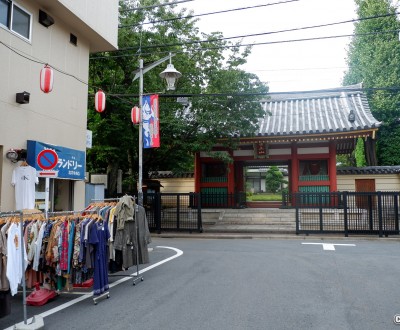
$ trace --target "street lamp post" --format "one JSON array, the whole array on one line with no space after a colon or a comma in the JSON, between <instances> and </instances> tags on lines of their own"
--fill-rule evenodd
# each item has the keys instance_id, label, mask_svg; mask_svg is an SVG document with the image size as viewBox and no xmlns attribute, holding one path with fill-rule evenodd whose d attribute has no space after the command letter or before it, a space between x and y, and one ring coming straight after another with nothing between
<instances>
[{"instance_id":1,"label":"street lamp post","mask_svg":"<svg viewBox=\"0 0 400 330\"><path fill-rule=\"evenodd\" d=\"M177 79L181 77L181 73L175 69L171 62L172 54L168 54L170 55L157 61L144 68L142 59L139 60L139 68L134 77L133 81L139 78L139 106L140 110L139 131L139 153L138 182L138 204L143 206L143 191L142 189L143 181L143 129L142 113L143 99L142 101L143 93L143 75L155 67L163 63L168 60L171 60L167 67L164 71L160 73L160 77L166 80L167 86L167 90L175 90Z\"/></svg>"}]
</instances>

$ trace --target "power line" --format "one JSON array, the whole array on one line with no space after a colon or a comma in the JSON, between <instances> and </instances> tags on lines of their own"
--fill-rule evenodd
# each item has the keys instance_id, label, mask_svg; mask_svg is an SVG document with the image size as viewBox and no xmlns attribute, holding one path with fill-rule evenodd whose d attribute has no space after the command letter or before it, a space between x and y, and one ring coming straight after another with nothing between
<instances>
[{"instance_id":1,"label":"power line","mask_svg":"<svg viewBox=\"0 0 400 330\"><path fill-rule=\"evenodd\" d=\"M360 21L385 17L392 16L399 14L398 11L394 13L385 14L381 15L378 15L362 18L329 23L316 25L297 28L286 29L274 31L259 33L242 35L229 37L218 38L203 40L187 42L183 44L188 45L194 43L204 43L213 41L228 40L233 39L250 37L282 33L298 31L309 29L311 29L331 26L350 23L354 23ZM115 51L115 52L127 50L136 49L136 48L130 47L120 49ZM150 46L145 46L141 48L153 48L160 47L160 45L152 45ZM184 43L178 44L167 44L163 46L171 46L180 45ZM299 0L294 0L297 1ZM176 18L179 19L181 18Z\"/></svg>"},{"instance_id":2,"label":"power line","mask_svg":"<svg viewBox=\"0 0 400 330\"><path fill-rule=\"evenodd\" d=\"M250 96L263 96L281 94L286 94L301 93L303 94L319 92L338 92L343 90L343 88L336 88L334 89L329 89L306 91L278 92L271 92L249 93L220 93L184 94L160 94L159 96L163 98L186 97L222 97L235 96L239 97ZM396 92L400 92L400 86L394 86L390 87L364 88L347 88L344 90L351 92L359 91L361 90L365 92L383 91ZM44 65L49 63L43 61L31 58L21 52L10 46L0 41L0 43L11 51L20 56L32 62ZM107 96L112 97L118 98L124 103L131 105L134 105L134 103L125 100L124 98L129 97L138 97L138 94L115 94L107 93ZM89 87L99 89L99 87L89 85L88 83L73 75L57 68L50 66L55 70L62 74L66 75L73 78ZM89 94L89 96L94 96L93 94Z\"/></svg>"},{"instance_id":3,"label":"power line","mask_svg":"<svg viewBox=\"0 0 400 330\"><path fill-rule=\"evenodd\" d=\"M140 49L147 49L163 47L184 46L194 44L199 44L212 42L217 41L236 39L241 38L245 38L259 36L268 35L298 31L310 29L319 28L337 25L350 23L354 23L360 21L380 18L397 15L398 11L394 13L380 15L376 15L363 18L342 21L303 27L287 29L251 34L236 36L227 37L204 40L196 40L169 44L155 45L141 46ZM140 48L136 46L134 47L128 47L116 50L111 53L117 52L133 50L137 50Z\"/></svg>"},{"instance_id":4,"label":"power line","mask_svg":"<svg viewBox=\"0 0 400 330\"><path fill-rule=\"evenodd\" d=\"M344 88L338 88L336 89L329 89L321 90L305 91L283 92L250 93L217 93L189 94L160 94L160 97L166 98L181 97L209 97L213 96L218 97L239 96L237 97L250 96L258 96L280 94L306 93L325 92L335 92L342 91ZM361 90L367 92L381 91L396 92L400 92L400 86L395 86L391 87L386 87L354 89L346 88L346 91L359 91ZM24 54L20 51L0 41L0 43L11 51L20 56L32 62L44 65L49 63L41 60L31 58ZM83 84L95 89L99 89L99 87L93 86L72 74L66 72L55 67L51 65L52 68L62 74L66 75L75 79ZM113 97L120 99L124 103L131 105L135 105L133 103L125 100L124 97L138 97L138 95L132 94L111 94L107 93L108 96ZM367 33L361 35L367 35L374 34L376 33ZM392 32L398 32L397 30L395 31L386 31L387 33Z\"/></svg>"},{"instance_id":5,"label":"power line","mask_svg":"<svg viewBox=\"0 0 400 330\"><path fill-rule=\"evenodd\" d=\"M400 92L400 86L394 86L392 87L386 87L364 88L358 88L340 87L331 89L313 90L282 92L267 92L245 93L203 93L197 94L191 93L169 94L159 94L160 99L161 98L190 97L237 97L260 96L287 95L294 94L302 94L329 93L335 93L344 91L349 92L361 92L359 91L368 92L382 91L395 92ZM126 98L137 98L140 96L137 94L106 94L113 97ZM90 96L94 96L92 93Z\"/></svg>"},{"instance_id":6,"label":"power line","mask_svg":"<svg viewBox=\"0 0 400 330\"><path fill-rule=\"evenodd\" d=\"M192 50L178 51L173 50L175 54L184 53L195 53L210 50L224 49L242 47L255 46L280 44L298 42L313 41L330 39L350 37L356 37L377 35L394 33L398 34L400 30L388 30L389 31L366 32L368 33L350 34L329 36L294 39L274 41L264 42L255 42L246 44L217 46L201 48L196 48ZM124 54L122 55L101 56L91 57L90 60L105 59L127 57L131 57L133 54ZM171 51L155 51L157 52L140 53L143 55L166 54ZM185 45L184 43L179 45ZM160 45L159 47L165 47ZM170 45L165 45L166 47Z\"/></svg>"},{"instance_id":7,"label":"power line","mask_svg":"<svg viewBox=\"0 0 400 330\"><path fill-rule=\"evenodd\" d=\"M258 5L246 7L232 9L199 14L173 18L169 19L154 21L152 21L140 24L126 25L120 25L119 28L135 27L144 25L151 24L166 22L178 20L198 17L211 15L225 13L242 10L253 9L261 7L270 6L280 4L288 3L298 1L300 0L286 0L288 1L284 1L273 3Z\"/></svg>"}]
</instances>

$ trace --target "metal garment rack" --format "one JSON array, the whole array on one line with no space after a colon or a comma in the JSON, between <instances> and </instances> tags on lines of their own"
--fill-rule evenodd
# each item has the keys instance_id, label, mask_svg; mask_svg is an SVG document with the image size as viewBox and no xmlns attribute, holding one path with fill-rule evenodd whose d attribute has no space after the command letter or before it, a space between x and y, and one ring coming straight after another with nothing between
<instances>
[{"instance_id":1,"label":"metal garment rack","mask_svg":"<svg viewBox=\"0 0 400 330\"><path fill-rule=\"evenodd\" d=\"M81 215L85 213L98 213L97 211L93 210L84 210L80 211L64 211L52 212L48 212L51 216L70 215L77 214ZM107 298L107 300L110 296L109 291L107 291L102 294L97 296L93 296L93 301L96 306L99 299L100 300Z\"/></svg>"},{"instance_id":2,"label":"metal garment rack","mask_svg":"<svg viewBox=\"0 0 400 330\"><path fill-rule=\"evenodd\" d=\"M139 242L139 235L138 224L136 220L135 221L135 229L136 245L135 249L136 255L136 275L111 274L107 275L110 277L116 277L120 276L125 277L132 277L133 279L133 286L135 286L136 282L143 281L144 281L144 277L140 275L139 264L139 254L138 250ZM121 199L119 198L108 198L104 199L94 199L92 200L93 202L98 201L118 201ZM135 214L138 214L138 204L136 204L134 196L130 196L131 198L135 203L135 208L134 210Z\"/></svg>"},{"instance_id":3,"label":"metal garment rack","mask_svg":"<svg viewBox=\"0 0 400 330\"><path fill-rule=\"evenodd\" d=\"M22 268L22 277L23 299L23 309L24 325L27 325L27 313L26 292L26 283L24 261L25 255L24 250L25 249L21 248ZM24 238L24 228L23 223L24 213L21 211L13 211L11 212L0 212L0 218L10 217L14 217L19 216L20 218L20 227L21 243L25 245ZM25 215L27 216L32 216L36 215L43 214L42 212L37 212L35 213L31 213ZM35 316L32 321L33 324L35 321ZM14 328L14 330L18 328L16 324Z\"/></svg>"},{"instance_id":4,"label":"metal garment rack","mask_svg":"<svg viewBox=\"0 0 400 330\"><path fill-rule=\"evenodd\" d=\"M50 217L64 215L69 215L78 214L82 215L84 213L96 213L96 211L88 210L84 210L80 211L64 211L48 212L48 215L50 215Z\"/></svg>"}]
</instances>

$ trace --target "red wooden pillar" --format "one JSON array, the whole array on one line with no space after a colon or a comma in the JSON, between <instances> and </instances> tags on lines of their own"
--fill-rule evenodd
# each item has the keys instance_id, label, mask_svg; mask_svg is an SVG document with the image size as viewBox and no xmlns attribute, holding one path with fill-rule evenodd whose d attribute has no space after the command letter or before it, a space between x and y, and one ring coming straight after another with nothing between
<instances>
[{"instance_id":1,"label":"red wooden pillar","mask_svg":"<svg viewBox=\"0 0 400 330\"><path fill-rule=\"evenodd\" d=\"M244 184L243 165L243 162L236 162L234 163L235 171L235 190L238 192L243 192L245 191Z\"/></svg>"},{"instance_id":2,"label":"red wooden pillar","mask_svg":"<svg viewBox=\"0 0 400 330\"><path fill-rule=\"evenodd\" d=\"M235 191L235 171L234 162L228 164L228 188L227 186L229 195L230 194L233 194ZM233 154L231 152L230 156L232 157L233 160Z\"/></svg>"},{"instance_id":3,"label":"red wooden pillar","mask_svg":"<svg viewBox=\"0 0 400 330\"><path fill-rule=\"evenodd\" d=\"M194 184L195 192L198 193L200 192L201 174L201 161L200 154L198 151L195 155L194 178Z\"/></svg>"},{"instance_id":4,"label":"red wooden pillar","mask_svg":"<svg viewBox=\"0 0 400 330\"><path fill-rule=\"evenodd\" d=\"M297 150L297 143L293 141L291 148L291 192L298 192L299 182L299 164Z\"/></svg>"},{"instance_id":5,"label":"red wooden pillar","mask_svg":"<svg viewBox=\"0 0 400 330\"><path fill-rule=\"evenodd\" d=\"M329 147L329 173L330 187L330 191L332 192L337 191L337 180L336 161L336 143L335 141L331 141Z\"/></svg>"}]
</instances>

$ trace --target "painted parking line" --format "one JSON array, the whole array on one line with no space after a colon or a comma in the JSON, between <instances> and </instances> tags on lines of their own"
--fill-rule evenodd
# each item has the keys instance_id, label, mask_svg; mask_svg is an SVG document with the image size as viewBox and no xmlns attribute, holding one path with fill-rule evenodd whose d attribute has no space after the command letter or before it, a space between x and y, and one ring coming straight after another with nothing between
<instances>
[{"instance_id":1,"label":"painted parking line","mask_svg":"<svg viewBox=\"0 0 400 330\"><path fill-rule=\"evenodd\" d=\"M37 315L43 318L58 312L80 302L86 299L94 297L92 293L84 293L83 295L75 299L56 307ZM168 249L172 250L177 253L172 256L160 261L143 269L139 270L139 275L144 273L163 264L181 256L184 252L174 247L162 246L156 246L156 248ZM113 283L109 285L110 288L127 281L132 280L132 276L137 276L137 271L128 276L124 277ZM27 319L27 324L31 323L33 318ZM12 326L4 330L13 330L15 326Z\"/></svg>"},{"instance_id":2,"label":"painted parking line","mask_svg":"<svg viewBox=\"0 0 400 330\"><path fill-rule=\"evenodd\" d=\"M302 243L302 245L322 245L323 249L323 250L330 251L335 251L335 246L342 246L353 247L357 246L354 244L341 244L323 243Z\"/></svg>"}]
</instances>

